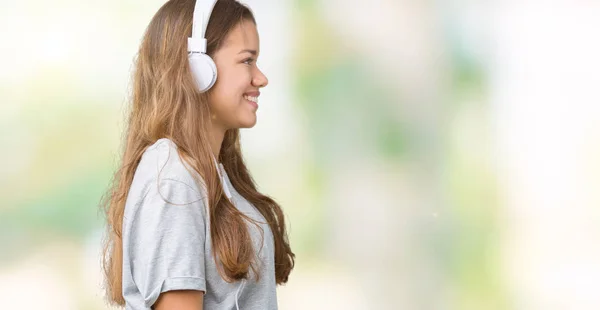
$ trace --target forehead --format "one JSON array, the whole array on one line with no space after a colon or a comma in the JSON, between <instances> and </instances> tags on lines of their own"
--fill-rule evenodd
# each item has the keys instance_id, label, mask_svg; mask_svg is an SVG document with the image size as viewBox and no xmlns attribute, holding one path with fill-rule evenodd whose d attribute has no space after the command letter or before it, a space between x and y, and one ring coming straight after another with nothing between
<instances>
[{"instance_id":1,"label":"forehead","mask_svg":"<svg viewBox=\"0 0 600 310\"><path fill-rule=\"evenodd\" d=\"M223 43L223 49L237 50L236 53L240 50L246 49L259 50L259 38L256 26L252 21L247 20L243 20L236 25L232 31L228 34Z\"/></svg>"}]
</instances>

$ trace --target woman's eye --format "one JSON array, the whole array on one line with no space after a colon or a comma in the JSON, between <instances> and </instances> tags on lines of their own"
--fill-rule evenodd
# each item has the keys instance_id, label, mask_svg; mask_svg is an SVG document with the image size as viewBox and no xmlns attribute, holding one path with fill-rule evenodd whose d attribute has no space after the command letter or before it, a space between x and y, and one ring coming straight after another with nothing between
<instances>
[{"instance_id":1,"label":"woman's eye","mask_svg":"<svg viewBox=\"0 0 600 310\"><path fill-rule=\"evenodd\" d=\"M250 58L246 58L248 59L245 59L243 63L244 63L249 65L253 63L254 59Z\"/></svg>"}]
</instances>

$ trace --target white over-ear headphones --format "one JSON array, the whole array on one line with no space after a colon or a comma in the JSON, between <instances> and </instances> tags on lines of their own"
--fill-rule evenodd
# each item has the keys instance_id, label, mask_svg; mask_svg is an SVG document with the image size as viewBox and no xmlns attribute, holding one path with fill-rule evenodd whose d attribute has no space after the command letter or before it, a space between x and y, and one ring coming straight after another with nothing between
<instances>
[{"instance_id":1,"label":"white over-ear headphones","mask_svg":"<svg viewBox=\"0 0 600 310\"><path fill-rule=\"evenodd\" d=\"M200 92L204 92L210 89L215 83L217 79L217 69L215 64L211 57L206 54L207 42L205 35L211 13L217 0L196 0L193 17L192 36L188 38L188 56L190 68L198 88Z\"/></svg>"}]
</instances>

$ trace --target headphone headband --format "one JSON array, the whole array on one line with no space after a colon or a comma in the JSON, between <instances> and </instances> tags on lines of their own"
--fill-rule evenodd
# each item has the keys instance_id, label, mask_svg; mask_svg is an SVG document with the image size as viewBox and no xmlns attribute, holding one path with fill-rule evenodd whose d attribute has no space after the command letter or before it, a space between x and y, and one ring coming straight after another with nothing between
<instances>
[{"instance_id":1,"label":"headphone headband","mask_svg":"<svg viewBox=\"0 0 600 310\"><path fill-rule=\"evenodd\" d=\"M192 31L192 36L188 38L188 52L197 53L206 53L206 42L205 35L209 20L213 9L217 1L218 0L196 0L194 9Z\"/></svg>"}]
</instances>

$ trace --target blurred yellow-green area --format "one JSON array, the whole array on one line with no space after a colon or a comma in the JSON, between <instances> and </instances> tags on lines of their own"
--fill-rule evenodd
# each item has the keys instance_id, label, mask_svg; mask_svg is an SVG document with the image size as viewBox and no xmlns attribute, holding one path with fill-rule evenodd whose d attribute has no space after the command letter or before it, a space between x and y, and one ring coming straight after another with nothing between
<instances>
[{"instance_id":1,"label":"blurred yellow-green area","mask_svg":"<svg viewBox=\"0 0 600 310\"><path fill-rule=\"evenodd\" d=\"M243 152L260 190L283 205L297 264L287 284L278 288L279 309L549 310L558 309L600 309L600 18L599 1L437 1L247 0L257 18L262 52L258 64L271 81L263 93L256 127L243 130ZM145 28L164 0L76 1L0 0L0 198L0 301L2 309L94 310L109 309L101 291L100 254L104 218L97 207L118 164L132 63Z\"/></svg>"}]
</instances>

